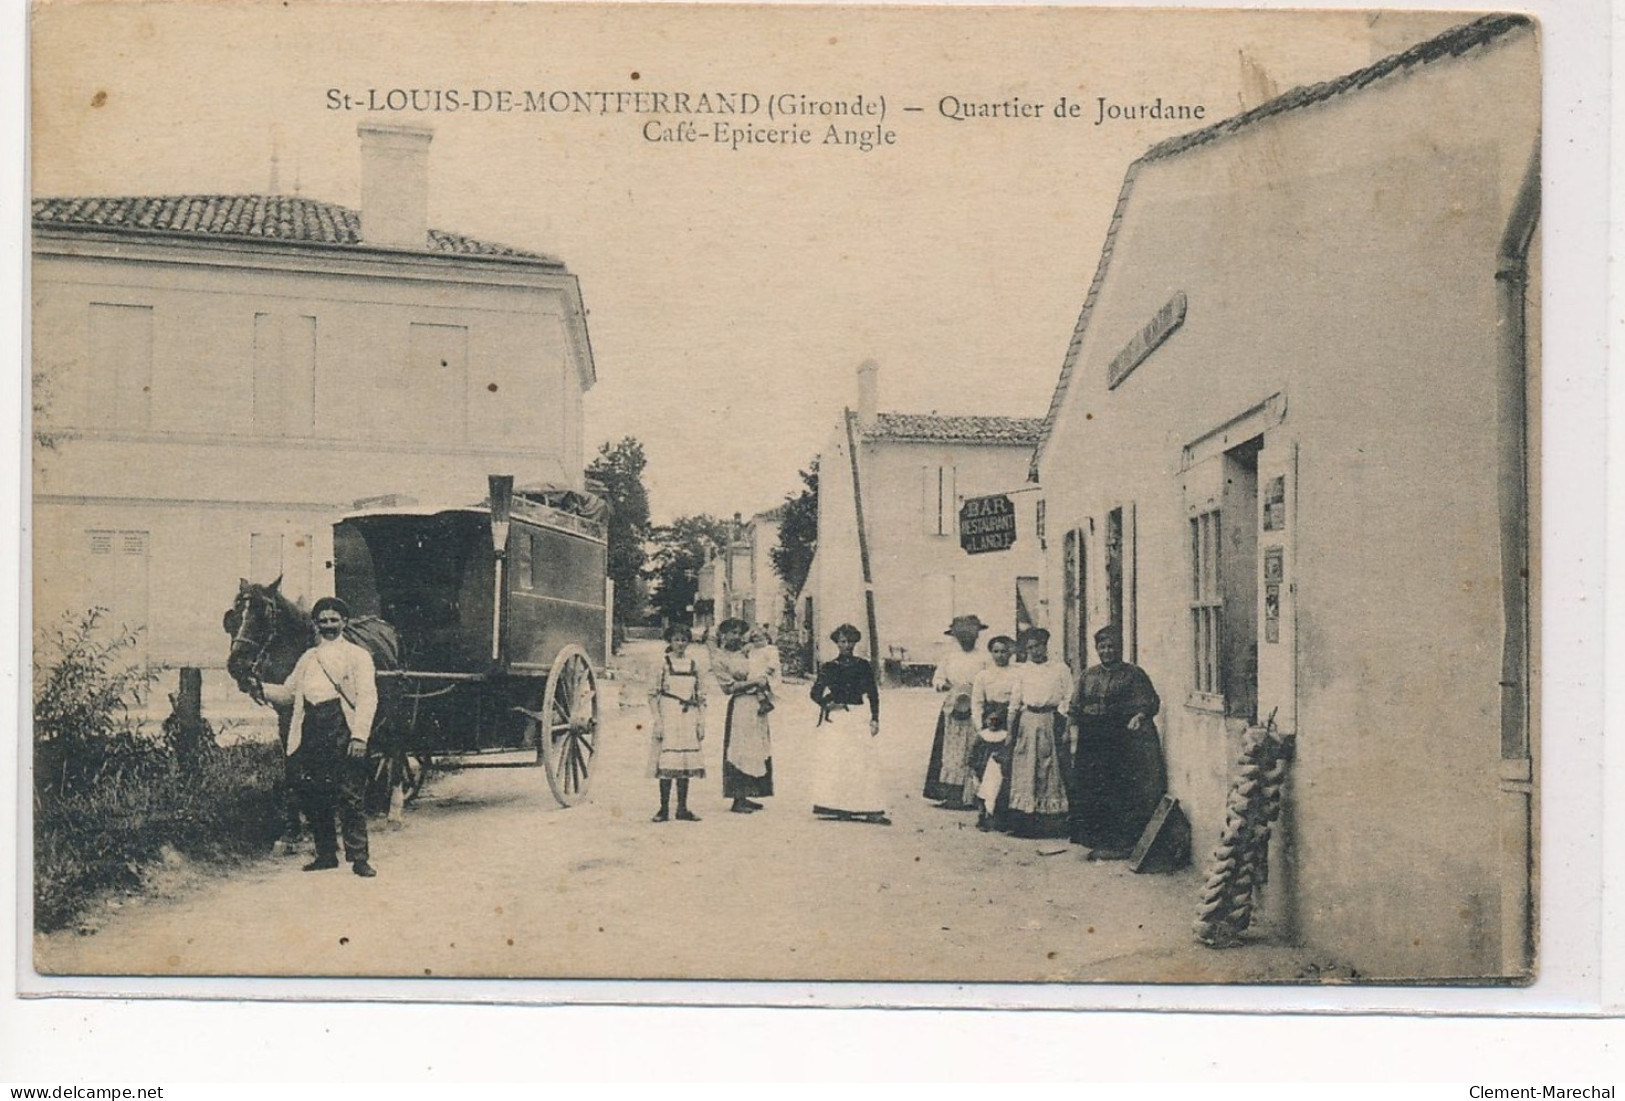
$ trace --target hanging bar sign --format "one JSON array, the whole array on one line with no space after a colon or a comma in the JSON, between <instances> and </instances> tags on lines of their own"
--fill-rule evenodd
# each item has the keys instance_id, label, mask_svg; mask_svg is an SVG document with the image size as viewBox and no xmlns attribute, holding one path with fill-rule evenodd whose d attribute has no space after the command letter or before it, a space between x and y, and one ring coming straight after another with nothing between
<instances>
[{"instance_id":1,"label":"hanging bar sign","mask_svg":"<svg viewBox=\"0 0 1625 1101\"><path fill-rule=\"evenodd\" d=\"M1009 496L1001 494L966 499L959 511L959 530L961 547L968 555L1009 550L1017 539L1016 513Z\"/></svg>"}]
</instances>

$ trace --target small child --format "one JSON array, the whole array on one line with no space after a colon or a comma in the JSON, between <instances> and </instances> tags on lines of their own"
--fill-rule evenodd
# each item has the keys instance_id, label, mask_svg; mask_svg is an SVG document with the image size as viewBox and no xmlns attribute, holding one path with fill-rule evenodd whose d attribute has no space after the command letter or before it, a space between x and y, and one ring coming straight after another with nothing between
<instances>
[{"instance_id":1,"label":"small child","mask_svg":"<svg viewBox=\"0 0 1625 1101\"><path fill-rule=\"evenodd\" d=\"M764 624L753 629L749 637L750 648L747 654L747 680L761 683L763 687L757 692L758 714L766 715L775 709L775 689L779 682L781 667L780 653L773 641L769 627Z\"/></svg>"}]
</instances>

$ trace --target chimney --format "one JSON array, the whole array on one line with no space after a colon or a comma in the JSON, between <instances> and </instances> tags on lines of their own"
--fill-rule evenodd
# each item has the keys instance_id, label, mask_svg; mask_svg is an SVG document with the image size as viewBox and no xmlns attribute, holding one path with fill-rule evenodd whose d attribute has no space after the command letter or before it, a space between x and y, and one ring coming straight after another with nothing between
<instances>
[{"instance_id":1,"label":"chimney","mask_svg":"<svg viewBox=\"0 0 1625 1101\"><path fill-rule=\"evenodd\" d=\"M362 158L361 238L364 244L421 250L427 247L428 148L434 132L430 128L416 125L363 123L357 128Z\"/></svg>"},{"instance_id":2,"label":"chimney","mask_svg":"<svg viewBox=\"0 0 1625 1101\"><path fill-rule=\"evenodd\" d=\"M878 363L871 359L863 362L857 369L858 385L858 400L857 411L860 424L867 427L875 423L877 412Z\"/></svg>"}]
</instances>

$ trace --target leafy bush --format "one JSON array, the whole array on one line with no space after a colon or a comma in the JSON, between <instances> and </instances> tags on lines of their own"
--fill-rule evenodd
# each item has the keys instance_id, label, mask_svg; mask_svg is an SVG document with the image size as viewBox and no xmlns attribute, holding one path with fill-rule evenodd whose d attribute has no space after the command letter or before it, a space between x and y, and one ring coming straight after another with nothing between
<instances>
[{"instance_id":1,"label":"leafy bush","mask_svg":"<svg viewBox=\"0 0 1625 1101\"><path fill-rule=\"evenodd\" d=\"M154 763L154 747L143 740L137 715L153 676L131 659L137 636L129 630L104 631L105 608L93 608L82 614L65 616L53 630L36 639L34 655L34 736L36 799L87 793L103 781L133 775Z\"/></svg>"},{"instance_id":2,"label":"leafy bush","mask_svg":"<svg viewBox=\"0 0 1625 1101\"><path fill-rule=\"evenodd\" d=\"M96 609L68 618L36 641L34 708L35 926L43 932L68 924L96 891L139 887L145 867L160 859L166 847L198 861L228 861L267 851L279 832L278 789L284 767L279 746L273 742L218 747L209 729L185 731L173 718L155 733L142 729L138 716L153 676L133 661L134 634L103 629L104 611Z\"/></svg>"}]
</instances>

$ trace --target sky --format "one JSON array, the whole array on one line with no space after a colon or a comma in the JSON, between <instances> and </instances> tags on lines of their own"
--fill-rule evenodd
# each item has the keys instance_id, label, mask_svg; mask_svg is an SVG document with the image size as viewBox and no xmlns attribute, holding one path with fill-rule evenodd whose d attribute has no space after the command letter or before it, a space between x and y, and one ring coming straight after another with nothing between
<instances>
[{"instance_id":1,"label":"sky","mask_svg":"<svg viewBox=\"0 0 1625 1101\"><path fill-rule=\"evenodd\" d=\"M629 435L644 441L654 515L751 513L778 504L856 398L855 369L865 358L878 361L881 410L1040 416L1045 412L1128 163L1157 141L1231 115L1297 85L1336 77L1471 17L1465 14L964 8L393 4L54 4L37 14L33 40L33 193L42 195L257 192L278 189L354 207L360 206L358 123L384 120L431 125L430 225L561 257L581 281L598 378L585 403L587 447ZM522 110L522 93L563 90L754 95L763 106L752 116L689 115L697 128L806 129L807 140L785 145L648 140L682 118L666 113L585 114ZM873 149L826 141L828 117L762 117L779 96L847 106L885 103L885 117L838 118L841 130L878 127L894 139ZM1101 98L1112 104L1200 104L1204 119L1100 119ZM397 88L440 110L373 111ZM475 111L476 93L506 91L517 109ZM1062 97L1077 113L1055 117Z\"/></svg>"}]
</instances>

